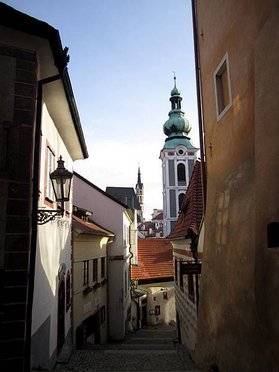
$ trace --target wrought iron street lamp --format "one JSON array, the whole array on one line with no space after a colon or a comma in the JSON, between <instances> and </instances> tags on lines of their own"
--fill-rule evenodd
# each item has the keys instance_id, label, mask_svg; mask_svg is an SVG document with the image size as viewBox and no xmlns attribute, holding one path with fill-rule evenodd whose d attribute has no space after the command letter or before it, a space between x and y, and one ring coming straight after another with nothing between
<instances>
[{"instance_id":1,"label":"wrought iron street lamp","mask_svg":"<svg viewBox=\"0 0 279 372\"><path fill-rule=\"evenodd\" d=\"M58 162L57 160L58 165L57 169L50 173L50 177L55 196L56 202L61 203L59 209L55 210L38 209L38 224L41 225L53 220L57 217L64 215L64 203L69 201L70 195L71 182L73 174L67 170L64 166L64 161L62 160L62 156L60 156Z\"/></svg>"}]
</instances>

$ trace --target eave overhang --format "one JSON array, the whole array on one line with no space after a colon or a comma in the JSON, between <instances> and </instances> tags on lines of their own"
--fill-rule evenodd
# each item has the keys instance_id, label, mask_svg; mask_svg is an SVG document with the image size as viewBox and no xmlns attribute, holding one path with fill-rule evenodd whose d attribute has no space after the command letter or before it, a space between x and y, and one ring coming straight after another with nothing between
<instances>
[{"instance_id":1,"label":"eave overhang","mask_svg":"<svg viewBox=\"0 0 279 372\"><path fill-rule=\"evenodd\" d=\"M43 90L43 99L60 135L63 140L70 155L73 160L83 159L88 157L88 153L79 117L66 64L66 60L58 30L44 22L31 17L12 8L3 3L0 3L0 39L2 44L36 52L38 63L38 79L43 80L59 74L61 79L44 85Z\"/></svg>"}]
</instances>

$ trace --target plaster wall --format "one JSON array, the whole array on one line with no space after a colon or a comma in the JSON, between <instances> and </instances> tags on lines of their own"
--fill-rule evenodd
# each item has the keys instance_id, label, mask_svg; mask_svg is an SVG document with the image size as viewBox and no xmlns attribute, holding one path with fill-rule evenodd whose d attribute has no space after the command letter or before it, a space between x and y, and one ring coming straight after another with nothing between
<instances>
[{"instance_id":1,"label":"plaster wall","mask_svg":"<svg viewBox=\"0 0 279 372\"><path fill-rule=\"evenodd\" d=\"M47 320L50 327L45 338L44 353L48 350L49 359L55 351L57 346L57 325L58 303L58 288L59 282L58 273L62 264L66 266L65 277L68 269L71 273L71 224L70 215L65 215L54 221L38 227L37 247L36 258L33 308L32 313L32 335L35 335L39 328L44 329L42 326ZM43 105L42 128L41 162L39 190L40 190L39 206L49 209L50 207L45 204L45 185L47 174L45 170L46 161L45 157L46 153L46 142L51 143L56 156L56 161L61 154L65 163L65 167L71 171L73 166L73 162L48 112L45 104ZM71 326L70 310L65 313L65 336L69 333ZM56 208L55 202L52 208Z\"/></svg>"},{"instance_id":2,"label":"plaster wall","mask_svg":"<svg viewBox=\"0 0 279 372\"><path fill-rule=\"evenodd\" d=\"M139 288L144 290L147 294L147 325L166 324L174 324L176 317L175 307L174 284L173 282L162 282L158 283L153 283L140 285ZM156 314L156 306L159 306L160 310L159 314ZM165 293L167 297L163 297Z\"/></svg>"},{"instance_id":3,"label":"plaster wall","mask_svg":"<svg viewBox=\"0 0 279 372\"><path fill-rule=\"evenodd\" d=\"M93 280L92 259L97 258L106 257L106 246L108 239L107 237L77 236L74 241L73 285L73 301L74 305L73 312L73 320L74 342L75 343L75 338L77 327L89 317L93 315L104 306L107 311L107 285L105 284L98 288L86 294L83 293L84 288L83 281L83 260L90 260L89 275L89 285L93 286ZM105 342L107 338L107 322L105 321L101 326L100 332L101 334L101 343ZM103 278L101 278L101 263L99 259L98 266L98 278L97 282L101 283Z\"/></svg>"},{"instance_id":4,"label":"plaster wall","mask_svg":"<svg viewBox=\"0 0 279 372\"><path fill-rule=\"evenodd\" d=\"M276 250L268 250L266 246L266 226L268 221L278 218L278 178L271 169L278 169L278 104L277 100L278 82L278 63L279 59L278 38L279 10L277 1L237 1L229 0L221 3L216 0L209 3L197 0L197 15L202 87L207 173L207 195L205 221L205 229L196 357L199 366L204 367L214 363L222 370L233 371L256 371L271 370L278 365L278 347L277 342L279 321L272 315L278 312L278 303L273 299L279 288L278 271L278 255ZM214 85L214 73L218 65L226 53L228 57L232 100L232 105L221 119L217 121Z\"/></svg>"},{"instance_id":5,"label":"plaster wall","mask_svg":"<svg viewBox=\"0 0 279 372\"><path fill-rule=\"evenodd\" d=\"M123 227L123 215L125 211L125 208L87 183L75 175L73 179L74 200L74 204L81 208L92 211L93 213L92 217L94 221L109 230L115 233L115 238L110 247L110 255L122 255L124 245L123 236L124 232Z\"/></svg>"},{"instance_id":6,"label":"plaster wall","mask_svg":"<svg viewBox=\"0 0 279 372\"><path fill-rule=\"evenodd\" d=\"M130 266L128 258L127 260L109 260L108 265L109 269L108 282L108 298L109 302L108 323L109 334L108 335L109 338L115 340L123 340L128 330L128 313L131 301L130 298L129 275L129 268Z\"/></svg>"},{"instance_id":7,"label":"plaster wall","mask_svg":"<svg viewBox=\"0 0 279 372\"><path fill-rule=\"evenodd\" d=\"M128 217L125 208L84 181L77 176L74 176L74 204L81 208L89 210L93 212L92 218L97 223L103 226L107 229L115 233L114 241L109 245L108 258L108 338L118 340L123 339L128 328L127 322L129 309L131 301L130 299L129 284L130 279L129 274L129 267L130 263L129 252L130 247L128 238L129 234L129 228L131 221Z\"/></svg>"}]
</instances>

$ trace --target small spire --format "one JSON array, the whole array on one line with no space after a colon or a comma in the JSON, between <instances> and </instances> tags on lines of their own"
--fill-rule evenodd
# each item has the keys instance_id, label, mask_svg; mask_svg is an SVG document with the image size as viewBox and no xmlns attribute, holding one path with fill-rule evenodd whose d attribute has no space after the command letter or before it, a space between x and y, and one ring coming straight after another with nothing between
<instances>
[{"instance_id":1,"label":"small spire","mask_svg":"<svg viewBox=\"0 0 279 372\"><path fill-rule=\"evenodd\" d=\"M174 88L176 88L176 76L175 71L172 71L174 75Z\"/></svg>"}]
</instances>

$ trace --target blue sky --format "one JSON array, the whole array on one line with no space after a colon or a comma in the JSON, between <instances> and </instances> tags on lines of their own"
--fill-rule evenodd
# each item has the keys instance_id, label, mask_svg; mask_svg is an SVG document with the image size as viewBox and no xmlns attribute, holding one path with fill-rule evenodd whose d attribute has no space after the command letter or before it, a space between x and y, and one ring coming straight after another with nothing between
<instances>
[{"instance_id":1,"label":"blue sky","mask_svg":"<svg viewBox=\"0 0 279 372\"><path fill-rule=\"evenodd\" d=\"M162 128L170 110L169 94L173 86L173 71L177 72L177 85L183 97L182 108L193 129L189 134L195 145L199 148L195 82L194 55L192 33L191 0L34 0L11 0L4 2L16 9L48 23L59 30L63 46L69 47L70 62L68 68L89 153L89 159L75 162L74 169L102 189L108 186L135 186L137 179L137 169L140 164L142 180L145 190L145 216L148 220L154 208L162 208L162 176L159 155L164 143L165 137Z\"/></svg>"}]
</instances>

